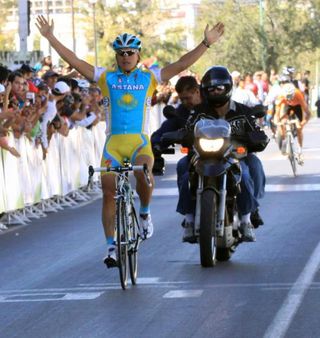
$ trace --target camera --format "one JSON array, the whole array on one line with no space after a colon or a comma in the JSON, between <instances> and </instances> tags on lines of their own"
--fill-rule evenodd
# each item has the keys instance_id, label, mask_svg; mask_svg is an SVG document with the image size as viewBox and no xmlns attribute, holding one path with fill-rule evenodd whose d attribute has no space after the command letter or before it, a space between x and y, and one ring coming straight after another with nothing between
<instances>
[{"instance_id":1,"label":"camera","mask_svg":"<svg viewBox=\"0 0 320 338\"><path fill-rule=\"evenodd\" d=\"M27 92L26 95L26 103L30 103L26 105L28 105L33 104L31 105L35 104L35 93L33 92Z\"/></svg>"}]
</instances>

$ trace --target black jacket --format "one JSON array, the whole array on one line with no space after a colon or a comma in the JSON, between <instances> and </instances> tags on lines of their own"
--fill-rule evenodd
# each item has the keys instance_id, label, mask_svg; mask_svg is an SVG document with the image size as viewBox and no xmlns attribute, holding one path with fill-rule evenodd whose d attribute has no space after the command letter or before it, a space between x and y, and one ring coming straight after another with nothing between
<instances>
[{"instance_id":1,"label":"black jacket","mask_svg":"<svg viewBox=\"0 0 320 338\"><path fill-rule=\"evenodd\" d=\"M231 128L231 137L232 139L241 143L248 148L248 152L259 152L264 150L269 142L269 138L256 122L255 111L253 108L244 105L231 100L229 106L229 110L225 117L226 121L230 122ZM184 145L191 148L193 141L193 132L196 122L203 118L219 118L218 114L214 112L211 112L206 103L204 103L194 108L195 109L189 117L185 125L186 135L184 141Z\"/></svg>"},{"instance_id":2,"label":"black jacket","mask_svg":"<svg viewBox=\"0 0 320 338\"><path fill-rule=\"evenodd\" d=\"M156 130L151 136L151 142L153 146L157 144L161 144L161 138L164 133L178 130L185 127L185 125L189 117L190 113L190 111L181 104L175 109L175 113L173 117L169 118L162 123L159 129Z\"/></svg>"}]
</instances>

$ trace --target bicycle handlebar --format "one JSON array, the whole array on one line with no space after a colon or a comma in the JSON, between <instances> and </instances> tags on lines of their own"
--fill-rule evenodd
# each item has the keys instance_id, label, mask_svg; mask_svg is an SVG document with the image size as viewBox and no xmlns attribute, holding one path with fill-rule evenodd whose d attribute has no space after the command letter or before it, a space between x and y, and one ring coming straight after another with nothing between
<instances>
[{"instance_id":1,"label":"bicycle handlebar","mask_svg":"<svg viewBox=\"0 0 320 338\"><path fill-rule=\"evenodd\" d=\"M149 187L153 186L152 185L150 177L150 175L147 164L142 164L144 165L130 165L126 166L110 167L100 167L94 168L94 167L90 165L88 169L89 178L88 181L88 187L90 183L93 176L95 172L113 172L120 173L132 171L143 171L145 176L146 181Z\"/></svg>"},{"instance_id":2,"label":"bicycle handlebar","mask_svg":"<svg viewBox=\"0 0 320 338\"><path fill-rule=\"evenodd\" d=\"M299 119L286 119L288 120L283 120L279 122L277 122L274 124L278 126L285 125L286 123L300 125L300 123Z\"/></svg>"}]
</instances>

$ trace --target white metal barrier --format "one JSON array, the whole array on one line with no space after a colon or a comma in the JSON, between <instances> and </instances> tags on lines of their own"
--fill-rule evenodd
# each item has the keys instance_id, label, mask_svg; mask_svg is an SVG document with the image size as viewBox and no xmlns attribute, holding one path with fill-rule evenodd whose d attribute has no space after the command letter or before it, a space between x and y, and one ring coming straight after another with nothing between
<instances>
[{"instance_id":1,"label":"white metal barrier","mask_svg":"<svg viewBox=\"0 0 320 338\"><path fill-rule=\"evenodd\" d=\"M47 156L43 161L41 146L36 146L27 138L23 136L19 139L14 139L13 134L9 135L9 143L15 146L22 156L18 159L0 147L0 231L7 228L5 224L25 224L32 218L46 217L46 212L56 212L64 207L73 205L91 198L86 189L88 178L88 165L100 166L101 156L105 140L105 122L101 122L90 130L82 127L70 130L68 136L64 137L59 134L53 134ZM153 112L150 122L150 133L158 129L164 118L162 114L163 104L152 106ZM95 176L94 191L99 191L99 178Z\"/></svg>"},{"instance_id":2,"label":"white metal barrier","mask_svg":"<svg viewBox=\"0 0 320 338\"><path fill-rule=\"evenodd\" d=\"M5 224L24 224L32 218L44 217L46 212L54 212L66 206L70 206L89 199L89 193L85 190L88 178L88 165L99 166L105 139L105 123L101 122L90 130L82 127L71 129L67 138L55 133L52 137L46 159L42 160L42 151L40 146L34 146L30 140L23 136L18 139L14 139L13 135L9 135L9 144L14 145L21 155L20 159L15 157L5 150L0 149L0 230L6 228ZM98 190L98 177L95 178L96 190Z\"/></svg>"}]
</instances>

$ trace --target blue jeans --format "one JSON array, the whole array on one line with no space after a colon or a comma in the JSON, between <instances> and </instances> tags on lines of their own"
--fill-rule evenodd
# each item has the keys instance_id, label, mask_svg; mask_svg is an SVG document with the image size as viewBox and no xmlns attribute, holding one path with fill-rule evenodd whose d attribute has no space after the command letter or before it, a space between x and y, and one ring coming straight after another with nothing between
<instances>
[{"instance_id":1,"label":"blue jeans","mask_svg":"<svg viewBox=\"0 0 320 338\"><path fill-rule=\"evenodd\" d=\"M237 196L237 206L240 215L244 215L256 210L259 205L258 200L264 196L265 190L265 184L266 180L262 164L259 158L250 152L246 158L240 161L240 164L242 172L241 182L240 183L241 191ZM188 213L194 213L196 202L194 198L192 198L189 187L189 160L187 155L178 161L177 166L177 180L179 192L179 197L176 211L181 214L184 215Z\"/></svg>"},{"instance_id":2,"label":"blue jeans","mask_svg":"<svg viewBox=\"0 0 320 338\"><path fill-rule=\"evenodd\" d=\"M241 192L237 196L237 203L238 211L240 215L244 215L252 212L256 210L259 206L258 199L260 199L264 196L265 190L265 182L266 180L262 164L259 158L253 153L249 153L246 158L240 161L240 164L242 172L241 183L240 181Z\"/></svg>"},{"instance_id":3,"label":"blue jeans","mask_svg":"<svg viewBox=\"0 0 320 338\"><path fill-rule=\"evenodd\" d=\"M176 211L183 215L187 214L191 214L195 212L195 201L192 197L189 187L189 159L188 154L178 161L176 170L177 172L177 182L179 193L179 197L177 206Z\"/></svg>"}]
</instances>

